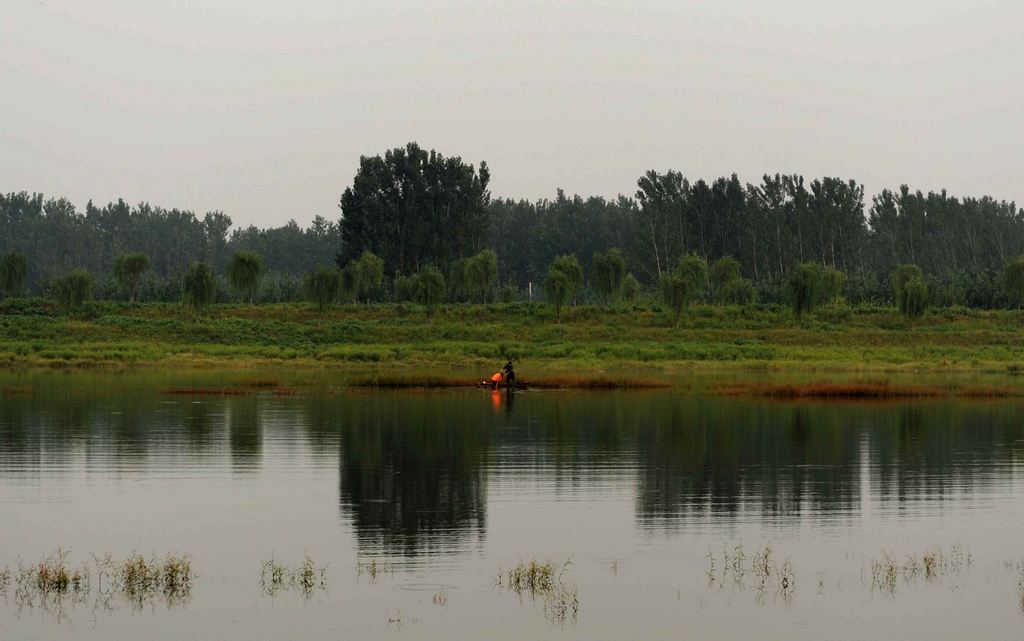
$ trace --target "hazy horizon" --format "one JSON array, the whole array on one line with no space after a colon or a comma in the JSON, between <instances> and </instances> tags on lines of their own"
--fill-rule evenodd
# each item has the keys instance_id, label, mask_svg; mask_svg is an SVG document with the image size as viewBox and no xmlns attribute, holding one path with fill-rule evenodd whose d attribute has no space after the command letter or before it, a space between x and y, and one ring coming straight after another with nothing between
<instances>
[{"instance_id":1,"label":"hazy horizon","mask_svg":"<svg viewBox=\"0 0 1024 641\"><path fill-rule=\"evenodd\" d=\"M84 203L124 199L198 211L223 210L238 225L277 226L292 218L305 225L317 214L336 219L338 198L357 170L358 158L412 142L491 167L494 197L552 198L558 188L583 195L633 195L637 178L647 169L676 169L695 179L736 173L753 183L766 171L852 178L864 182L869 194L906 183L915 189L1024 201L1021 46L1024 42L1024 5L1014 2L865 2L838 10L807 1L707 3L681 8L670 2L501 2L380 2L365 6L320 0L302 3L180 2L171 8L158 1L13 1L0 25L0 79L7 99L0 103L0 191L38 191Z\"/></svg>"}]
</instances>

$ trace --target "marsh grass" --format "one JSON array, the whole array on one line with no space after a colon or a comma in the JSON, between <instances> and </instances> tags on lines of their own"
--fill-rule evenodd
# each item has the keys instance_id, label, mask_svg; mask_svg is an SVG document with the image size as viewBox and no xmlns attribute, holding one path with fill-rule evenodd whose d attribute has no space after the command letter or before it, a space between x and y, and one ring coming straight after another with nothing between
<instances>
[{"instance_id":1,"label":"marsh grass","mask_svg":"<svg viewBox=\"0 0 1024 641\"><path fill-rule=\"evenodd\" d=\"M562 580L572 563L571 557L558 566L550 560L542 562L532 559L528 562L521 562L507 571L499 571L495 580L496 586L511 591L522 599L525 595L532 601L541 600L545 617L551 624L560 625L577 620L579 607L578 591L575 585L568 584Z\"/></svg>"},{"instance_id":2,"label":"marsh grass","mask_svg":"<svg viewBox=\"0 0 1024 641\"><path fill-rule=\"evenodd\" d=\"M306 598L310 598L318 591L326 591L327 585L326 578L327 566L317 566L313 559L307 555L301 563L296 566L287 566L273 558L261 562L260 575L261 592L268 596L275 596L283 591L297 590Z\"/></svg>"},{"instance_id":3,"label":"marsh grass","mask_svg":"<svg viewBox=\"0 0 1024 641\"><path fill-rule=\"evenodd\" d=\"M447 590L442 587L432 596L432 601L435 606L442 607L446 607L448 602Z\"/></svg>"},{"instance_id":4,"label":"marsh grass","mask_svg":"<svg viewBox=\"0 0 1024 641\"><path fill-rule=\"evenodd\" d=\"M919 555L910 553L901 564L891 552L883 551L881 558L871 560L869 565L871 589L891 596L896 595L901 577L904 585L913 585L920 579L927 583L938 583L943 577L959 575L973 564L973 555L958 544L954 544L947 550L940 546L936 546L925 551Z\"/></svg>"}]
</instances>

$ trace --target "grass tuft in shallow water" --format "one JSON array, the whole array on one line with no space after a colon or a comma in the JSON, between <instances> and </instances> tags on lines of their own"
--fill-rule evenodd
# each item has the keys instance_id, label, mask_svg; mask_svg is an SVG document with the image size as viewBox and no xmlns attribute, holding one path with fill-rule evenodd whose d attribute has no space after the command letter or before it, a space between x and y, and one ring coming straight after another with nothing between
<instances>
[{"instance_id":1,"label":"grass tuft in shallow water","mask_svg":"<svg viewBox=\"0 0 1024 641\"><path fill-rule=\"evenodd\" d=\"M560 625L577 620L579 607L578 591L575 585L568 584L562 580L572 562L571 557L559 566L551 561L538 562L535 558L528 562L521 562L507 571L500 571L496 577L496 584L499 588L508 589L521 597L525 595L532 600L541 599L545 616L550 623Z\"/></svg>"},{"instance_id":2,"label":"grass tuft in shallow water","mask_svg":"<svg viewBox=\"0 0 1024 641\"><path fill-rule=\"evenodd\" d=\"M326 590L326 566L319 567L308 554L299 565L293 567L287 566L273 558L261 562L260 580L262 592L268 596L275 596L282 591L299 590L307 599L319 590Z\"/></svg>"},{"instance_id":3,"label":"grass tuft in shallow water","mask_svg":"<svg viewBox=\"0 0 1024 641\"><path fill-rule=\"evenodd\" d=\"M368 560L357 560L357 580L365 576L370 583L374 583L379 575L393 575L394 571L394 567L390 560L385 560L370 559Z\"/></svg>"}]
</instances>

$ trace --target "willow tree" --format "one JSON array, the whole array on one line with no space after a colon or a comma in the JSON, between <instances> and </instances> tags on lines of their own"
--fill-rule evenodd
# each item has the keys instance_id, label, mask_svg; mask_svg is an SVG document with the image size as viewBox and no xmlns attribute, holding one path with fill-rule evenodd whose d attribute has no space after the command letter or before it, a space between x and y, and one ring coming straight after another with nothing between
<instances>
[{"instance_id":1,"label":"willow tree","mask_svg":"<svg viewBox=\"0 0 1024 641\"><path fill-rule=\"evenodd\" d=\"M150 260L147 254L140 252L133 252L120 255L114 262L114 275L119 284L128 290L130 304L134 305L136 301L136 294L139 281L143 273L150 268Z\"/></svg>"},{"instance_id":2,"label":"willow tree","mask_svg":"<svg viewBox=\"0 0 1024 641\"><path fill-rule=\"evenodd\" d=\"M194 264L183 277L183 304L197 316L209 310L216 298L216 279L213 271L207 264L200 262Z\"/></svg>"},{"instance_id":3,"label":"willow tree","mask_svg":"<svg viewBox=\"0 0 1024 641\"><path fill-rule=\"evenodd\" d=\"M723 256L712 264L709 271L709 279L714 300L719 303L727 302L726 297L726 292L733 287L733 284L742 279L740 263L731 256Z\"/></svg>"},{"instance_id":4,"label":"willow tree","mask_svg":"<svg viewBox=\"0 0 1024 641\"><path fill-rule=\"evenodd\" d=\"M487 304L488 296L496 281L498 274L498 262L496 253L490 249L486 249L466 260L465 265L465 283L471 292L480 295L482 303Z\"/></svg>"},{"instance_id":5,"label":"willow tree","mask_svg":"<svg viewBox=\"0 0 1024 641\"><path fill-rule=\"evenodd\" d=\"M549 276L553 270L562 274L565 278L569 301L575 306L578 296L582 290L584 282L584 272L575 254L556 256L549 267L548 274Z\"/></svg>"},{"instance_id":6,"label":"willow tree","mask_svg":"<svg viewBox=\"0 0 1024 641\"><path fill-rule=\"evenodd\" d=\"M901 311L907 318L912 320L920 318L926 310L928 305L928 289L922 278L918 277L913 277L905 283L903 287L902 298L903 302Z\"/></svg>"},{"instance_id":7,"label":"willow tree","mask_svg":"<svg viewBox=\"0 0 1024 641\"><path fill-rule=\"evenodd\" d=\"M416 277L414 298L415 302L426 307L429 316L433 315L439 305L443 302L446 292L446 283L443 275L436 267L428 266L422 270Z\"/></svg>"},{"instance_id":8,"label":"willow tree","mask_svg":"<svg viewBox=\"0 0 1024 641\"><path fill-rule=\"evenodd\" d=\"M1010 299L1016 303L1019 310L1024 299L1024 256L1018 256L1007 263L1004 268L1003 273L1003 286L1004 290Z\"/></svg>"},{"instance_id":9,"label":"willow tree","mask_svg":"<svg viewBox=\"0 0 1024 641\"><path fill-rule=\"evenodd\" d=\"M353 263L360 297L367 303L377 298L383 282L385 261L370 251L366 251Z\"/></svg>"},{"instance_id":10,"label":"willow tree","mask_svg":"<svg viewBox=\"0 0 1024 641\"><path fill-rule=\"evenodd\" d=\"M229 281L243 300L247 300L251 304L255 304L255 299L264 271L264 265L262 257L258 253L247 251L239 251L233 255L227 267L226 273Z\"/></svg>"},{"instance_id":11,"label":"willow tree","mask_svg":"<svg viewBox=\"0 0 1024 641\"><path fill-rule=\"evenodd\" d=\"M321 320L326 310L337 298L341 283L338 270L325 267L321 267L306 275L305 279L304 288L307 299L316 307Z\"/></svg>"},{"instance_id":12,"label":"willow tree","mask_svg":"<svg viewBox=\"0 0 1024 641\"><path fill-rule=\"evenodd\" d=\"M635 302L642 291L642 286L632 273L628 273L624 278L622 292L625 299L630 302Z\"/></svg>"},{"instance_id":13,"label":"willow tree","mask_svg":"<svg viewBox=\"0 0 1024 641\"><path fill-rule=\"evenodd\" d=\"M558 268L556 264L552 263L543 282L543 289L546 299L555 307L556 319L560 319L561 310L564 305L570 301L573 295L574 287L569 275L563 270Z\"/></svg>"},{"instance_id":14,"label":"willow tree","mask_svg":"<svg viewBox=\"0 0 1024 641\"><path fill-rule=\"evenodd\" d=\"M17 251L11 251L4 255L0 261L0 290L5 296L12 297L21 295L23 291L27 275L27 261L24 255Z\"/></svg>"},{"instance_id":15,"label":"willow tree","mask_svg":"<svg viewBox=\"0 0 1024 641\"><path fill-rule=\"evenodd\" d=\"M822 296L828 302L835 302L842 294L846 281L846 276L842 271L829 267L823 270L821 274Z\"/></svg>"},{"instance_id":16,"label":"willow tree","mask_svg":"<svg viewBox=\"0 0 1024 641\"><path fill-rule=\"evenodd\" d=\"M621 297L627 272L626 262L620 250L614 247L606 252L594 252L591 268L591 280L594 290L604 303L608 304L613 303Z\"/></svg>"},{"instance_id":17,"label":"willow tree","mask_svg":"<svg viewBox=\"0 0 1024 641\"><path fill-rule=\"evenodd\" d=\"M923 281L923 272L919 266L912 264L904 264L897 268L890 276L890 284L892 288L897 307L900 312L906 314L906 285L911 281L915 279Z\"/></svg>"},{"instance_id":18,"label":"willow tree","mask_svg":"<svg viewBox=\"0 0 1024 641\"><path fill-rule=\"evenodd\" d=\"M68 320L70 320L74 312L79 310L92 295L93 281L92 275L85 269L79 268L72 271L67 275L56 280L53 285L54 294L66 311Z\"/></svg>"},{"instance_id":19,"label":"willow tree","mask_svg":"<svg viewBox=\"0 0 1024 641\"><path fill-rule=\"evenodd\" d=\"M694 254L689 254L682 259L673 271L664 275L661 280L660 285L664 302L672 309L674 316L674 325L678 327L683 309L685 309L706 290L708 275L708 265L704 259Z\"/></svg>"},{"instance_id":20,"label":"willow tree","mask_svg":"<svg viewBox=\"0 0 1024 641\"><path fill-rule=\"evenodd\" d=\"M822 289L822 271L820 265L815 262L806 262L798 265L794 268L789 277L788 286L790 301L794 313L798 319L802 318L805 314L811 312L820 300Z\"/></svg>"}]
</instances>

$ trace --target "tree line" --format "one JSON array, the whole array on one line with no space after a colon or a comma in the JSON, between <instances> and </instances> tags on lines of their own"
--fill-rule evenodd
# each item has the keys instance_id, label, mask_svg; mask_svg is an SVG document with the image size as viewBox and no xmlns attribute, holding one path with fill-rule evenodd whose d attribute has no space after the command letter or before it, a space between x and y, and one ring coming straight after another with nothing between
<instances>
[{"instance_id":1,"label":"tree line","mask_svg":"<svg viewBox=\"0 0 1024 641\"><path fill-rule=\"evenodd\" d=\"M744 183L735 175L709 180L691 180L677 171L644 173L632 198L571 197L559 190L554 199L535 201L490 198L490 169L411 144L362 159L352 183L339 197L340 217L336 222L319 216L305 230L292 221L280 228L231 228L231 219L221 212L197 213L118 201L99 207L90 202L81 213L69 201L20 192L0 196L0 253L15 251L26 257L26 288L35 293L49 293L57 279L80 267L95 275L96 296L181 301L186 274L196 263L208 264L215 278L215 300L286 301L305 297L310 273L333 264L340 274L339 291L352 289L363 256L377 257L383 278L374 291L354 291L352 299L413 300L417 278L429 268L445 279L443 300L508 300L544 296L597 303L605 296L597 284L608 277L606 257L613 250L625 290L664 294L665 283L688 257L698 257L710 266L701 300L792 302L792 276L806 264L843 275L842 296L850 302L898 303L890 275L903 265L918 265L930 304L1004 308L1018 303L1006 282L1005 269L1024 252L1024 217L1013 202L911 190L907 185L866 198L864 187L854 180L827 177L808 179L798 175L765 175L757 183ZM260 255L265 270L256 289L243 296L229 282L228 264L239 251ZM151 265L129 293L117 275L119 257L133 253L145 254ZM720 268L737 277L725 285L713 283L712 267L727 258ZM564 278L550 277L550 267L559 261ZM579 265L581 277L569 265L572 259Z\"/></svg>"}]
</instances>

